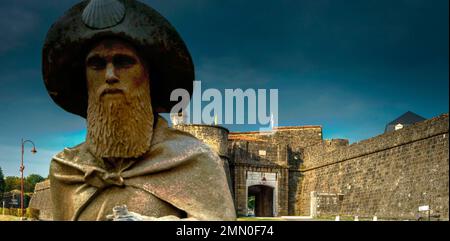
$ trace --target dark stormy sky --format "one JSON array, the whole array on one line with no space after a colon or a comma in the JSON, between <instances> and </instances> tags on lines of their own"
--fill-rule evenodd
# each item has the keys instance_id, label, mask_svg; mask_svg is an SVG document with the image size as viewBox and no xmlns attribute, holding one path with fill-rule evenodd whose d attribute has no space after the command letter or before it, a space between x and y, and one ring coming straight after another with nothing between
<instances>
[{"instance_id":1,"label":"dark stormy sky","mask_svg":"<svg viewBox=\"0 0 450 241\"><path fill-rule=\"evenodd\" d=\"M353 142L373 137L383 132L385 124L409 110L428 118L448 112L449 88L449 51L448 0L251 0L147 0L146 2L167 18L177 29L190 49L196 68L197 79L203 81L203 88L216 88L220 90L227 88L273 88L279 90L279 125L322 125L325 138L347 138ZM54 104L47 94L41 77L41 50L46 33L52 23L78 0L0 0L0 166L6 176L19 175L20 141L22 137L33 140L37 144L38 153L32 156L27 145L25 156L25 175L37 173L46 177L51 156L66 146L73 146L83 141L86 132L84 119L65 112ZM236 125L228 126L232 131L257 130L259 126Z\"/></svg>"}]
</instances>

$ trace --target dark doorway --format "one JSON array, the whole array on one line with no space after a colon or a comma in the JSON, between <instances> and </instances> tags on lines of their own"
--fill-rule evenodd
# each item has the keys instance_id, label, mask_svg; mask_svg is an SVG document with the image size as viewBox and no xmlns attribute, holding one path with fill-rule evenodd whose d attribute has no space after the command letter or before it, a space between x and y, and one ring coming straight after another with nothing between
<instances>
[{"instance_id":1,"label":"dark doorway","mask_svg":"<svg viewBox=\"0 0 450 241\"><path fill-rule=\"evenodd\" d=\"M273 196L274 188L269 186L259 185L253 185L255 186L250 186L248 189L248 194L249 200L252 200L254 196L254 215L258 217L272 217L274 216L273 207Z\"/></svg>"}]
</instances>

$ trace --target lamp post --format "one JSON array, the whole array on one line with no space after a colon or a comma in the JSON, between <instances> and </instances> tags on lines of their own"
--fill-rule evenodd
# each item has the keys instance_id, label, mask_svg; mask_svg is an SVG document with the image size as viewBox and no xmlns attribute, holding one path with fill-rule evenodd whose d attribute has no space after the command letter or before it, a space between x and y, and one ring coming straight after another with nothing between
<instances>
[{"instance_id":1,"label":"lamp post","mask_svg":"<svg viewBox=\"0 0 450 241\"><path fill-rule=\"evenodd\" d=\"M23 220L24 214L24 183L23 172L25 168L23 163L24 157L24 145L26 142L30 142L33 146L32 150L31 151L34 155L37 151L35 145L31 140L26 140L24 141L22 137L21 148L21 154L22 152L21 159L21 164L20 168L21 176L21 217Z\"/></svg>"}]
</instances>

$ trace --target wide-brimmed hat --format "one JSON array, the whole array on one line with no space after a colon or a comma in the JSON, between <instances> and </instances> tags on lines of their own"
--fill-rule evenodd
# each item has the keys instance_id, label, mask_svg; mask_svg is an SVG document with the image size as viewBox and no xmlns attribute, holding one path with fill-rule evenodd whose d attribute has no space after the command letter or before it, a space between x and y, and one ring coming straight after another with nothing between
<instances>
[{"instance_id":1,"label":"wide-brimmed hat","mask_svg":"<svg viewBox=\"0 0 450 241\"><path fill-rule=\"evenodd\" d=\"M58 105L67 111L86 118L88 103L84 61L91 45L101 39L111 37L123 39L131 43L149 66L150 71L152 103L157 112L169 112L176 103L169 100L172 90L180 88L187 90L191 96L193 87L194 73L194 68L191 56L185 44L173 26L155 10L148 6L135 0L91 0L80 2L67 11L50 29L47 35L43 49L43 59L42 66L44 83L50 96Z\"/></svg>"}]
</instances>

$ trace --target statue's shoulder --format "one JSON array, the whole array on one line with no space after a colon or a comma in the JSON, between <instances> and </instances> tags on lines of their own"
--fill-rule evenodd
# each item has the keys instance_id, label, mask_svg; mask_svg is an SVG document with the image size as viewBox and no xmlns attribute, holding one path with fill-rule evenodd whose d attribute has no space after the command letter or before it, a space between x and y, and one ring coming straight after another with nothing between
<instances>
[{"instance_id":1,"label":"statue's shoulder","mask_svg":"<svg viewBox=\"0 0 450 241\"><path fill-rule=\"evenodd\" d=\"M203 142L194 136L189 133L167 126L160 129L156 129L153 142L155 144L160 144L177 146L177 148L199 152L212 152L212 150Z\"/></svg>"},{"instance_id":2,"label":"statue's shoulder","mask_svg":"<svg viewBox=\"0 0 450 241\"><path fill-rule=\"evenodd\" d=\"M155 128L152 142L151 153L160 152L164 149L164 153L171 153L170 156L191 156L196 158L198 164L204 161L210 164L216 164L220 163L220 158L216 152L212 150L209 146L191 134L168 126L163 123L158 123ZM214 161L210 162L212 158Z\"/></svg>"},{"instance_id":3,"label":"statue's shoulder","mask_svg":"<svg viewBox=\"0 0 450 241\"><path fill-rule=\"evenodd\" d=\"M78 163L85 163L92 159L92 155L89 151L86 143L84 142L72 147L67 147L65 148L60 152L53 156L52 161L52 162L57 161L62 161Z\"/></svg>"},{"instance_id":4,"label":"statue's shoulder","mask_svg":"<svg viewBox=\"0 0 450 241\"><path fill-rule=\"evenodd\" d=\"M165 130L165 136L166 136L168 140L178 140L182 141L184 140L199 144L201 143L204 144L200 140L191 134L190 133L179 130L172 127L167 127Z\"/></svg>"}]
</instances>

